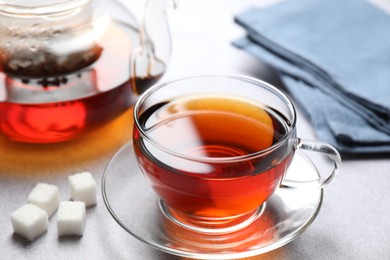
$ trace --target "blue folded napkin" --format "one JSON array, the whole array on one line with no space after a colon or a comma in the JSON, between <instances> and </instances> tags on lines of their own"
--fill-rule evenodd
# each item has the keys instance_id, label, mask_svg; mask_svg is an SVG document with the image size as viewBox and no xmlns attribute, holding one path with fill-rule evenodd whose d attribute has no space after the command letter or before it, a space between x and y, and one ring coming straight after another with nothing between
<instances>
[{"instance_id":1,"label":"blue folded napkin","mask_svg":"<svg viewBox=\"0 0 390 260\"><path fill-rule=\"evenodd\" d=\"M281 78L292 97L303 109L314 126L319 139L330 143L344 153L358 154L390 152L390 16L381 10L364 0L285 0L265 8L251 8L235 17L235 21L246 30L247 36L234 42L235 46L245 50L271 65L280 72Z\"/></svg>"}]
</instances>

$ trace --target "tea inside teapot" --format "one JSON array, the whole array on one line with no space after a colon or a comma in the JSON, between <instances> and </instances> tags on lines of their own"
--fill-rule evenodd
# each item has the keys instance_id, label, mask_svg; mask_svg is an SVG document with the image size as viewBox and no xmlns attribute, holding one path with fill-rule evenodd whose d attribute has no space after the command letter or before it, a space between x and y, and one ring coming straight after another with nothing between
<instances>
[{"instance_id":1,"label":"tea inside teapot","mask_svg":"<svg viewBox=\"0 0 390 260\"><path fill-rule=\"evenodd\" d=\"M163 5L158 11L155 3L168 1L149 0L145 7L145 13L158 12L160 21L145 18L140 26L130 11L120 2L109 0L73 0L41 1L37 3L29 1L14 0L5 2L0 8L0 82L0 132L11 140L36 143L49 143L69 140L104 124L117 117L131 106L138 95L158 80L164 73L170 49L170 42ZM152 26L164 26L158 31L163 37L156 38L158 42L152 42L153 37L150 33ZM155 54L160 47L160 39L162 47L166 49L162 58Z\"/></svg>"}]
</instances>

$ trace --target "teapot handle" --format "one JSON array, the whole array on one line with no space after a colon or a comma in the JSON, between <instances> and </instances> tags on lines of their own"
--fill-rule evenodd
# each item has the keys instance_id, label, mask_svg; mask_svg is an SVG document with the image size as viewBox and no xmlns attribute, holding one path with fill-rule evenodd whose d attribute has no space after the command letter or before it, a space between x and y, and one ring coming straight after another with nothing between
<instances>
[{"instance_id":1,"label":"teapot handle","mask_svg":"<svg viewBox=\"0 0 390 260\"><path fill-rule=\"evenodd\" d=\"M170 6L176 9L177 5L177 0L148 0L146 3L143 19L140 26L140 32L139 45L133 50L132 57L132 78L149 78L159 76L155 74L162 74L169 60L171 53L171 40L168 20L167 17L167 10Z\"/></svg>"},{"instance_id":2,"label":"teapot handle","mask_svg":"<svg viewBox=\"0 0 390 260\"><path fill-rule=\"evenodd\" d=\"M149 0L146 2L144 15L140 30L140 43L143 48L148 50L152 50L157 58L164 61L168 61L171 51L171 41L169 25L167 17L167 11L169 7L176 8L177 6L177 0Z\"/></svg>"}]
</instances>

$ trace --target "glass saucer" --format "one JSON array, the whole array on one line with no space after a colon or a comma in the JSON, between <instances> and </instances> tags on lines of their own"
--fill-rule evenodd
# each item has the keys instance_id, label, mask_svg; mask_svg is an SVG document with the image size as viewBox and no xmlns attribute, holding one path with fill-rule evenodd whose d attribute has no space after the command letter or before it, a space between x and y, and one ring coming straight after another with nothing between
<instances>
[{"instance_id":1,"label":"glass saucer","mask_svg":"<svg viewBox=\"0 0 390 260\"><path fill-rule=\"evenodd\" d=\"M232 233L217 235L198 233L182 228L166 218L160 210L157 197L138 168L131 142L121 148L113 157L107 166L102 178L102 190L103 198L108 210L116 222L127 232L136 238L157 249L177 256L201 259L233 259L258 255L281 247L294 239L309 227L317 215L321 206L324 191L320 190L310 191L279 189L267 201L262 215L251 224L245 228ZM297 152L286 176L296 179L308 180L318 178L318 172L314 164L301 153Z\"/></svg>"}]
</instances>

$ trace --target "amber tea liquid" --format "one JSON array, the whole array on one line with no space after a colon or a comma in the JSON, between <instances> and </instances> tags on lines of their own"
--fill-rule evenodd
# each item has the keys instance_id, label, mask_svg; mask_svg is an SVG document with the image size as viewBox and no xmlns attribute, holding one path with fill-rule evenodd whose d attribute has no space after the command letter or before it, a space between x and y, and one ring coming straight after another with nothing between
<instances>
[{"instance_id":1,"label":"amber tea liquid","mask_svg":"<svg viewBox=\"0 0 390 260\"><path fill-rule=\"evenodd\" d=\"M70 140L115 118L132 105L132 96L141 92L160 78L165 69L164 64L158 64L153 68L152 75L145 77L131 78L131 53L134 43L138 43L138 31L130 26L111 21L107 30L97 43L98 59L90 65L74 72L68 71L83 61L83 57L78 57L61 67L52 68L50 63L33 68L20 68L21 75L18 70L7 73L9 69L3 65L0 74L0 131L9 138L16 141L36 143L50 143ZM23 73L33 77L22 77ZM48 76L42 77L42 72Z\"/></svg>"},{"instance_id":2,"label":"amber tea liquid","mask_svg":"<svg viewBox=\"0 0 390 260\"><path fill-rule=\"evenodd\" d=\"M150 137L171 150L184 156L196 156L200 161L191 160L174 156L159 149L149 143L134 129L135 151L143 172L160 198L171 208L185 214L199 217L226 218L243 214L253 211L261 205L278 186L291 159L293 154L286 155L282 153L274 152L269 155L233 162L207 162L207 158L225 158L248 155L268 148L280 140L286 134L287 124L283 117L269 108L259 106L246 100L237 99L232 97L204 96L183 97L171 102L158 104L143 112L139 120Z\"/></svg>"}]
</instances>

